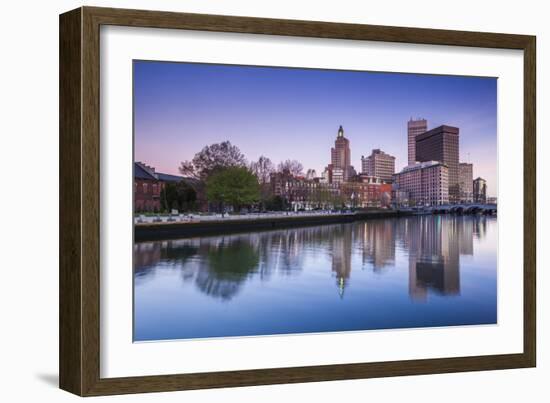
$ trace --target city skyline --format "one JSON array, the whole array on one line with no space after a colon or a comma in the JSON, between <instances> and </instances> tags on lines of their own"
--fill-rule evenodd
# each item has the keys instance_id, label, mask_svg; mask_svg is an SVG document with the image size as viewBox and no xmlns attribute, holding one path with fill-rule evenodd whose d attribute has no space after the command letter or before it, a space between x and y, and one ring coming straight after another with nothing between
<instances>
[{"instance_id":1,"label":"city skyline","mask_svg":"<svg viewBox=\"0 0 550 403\"><path fill-rule=\"evenodd\" d=\"M496 176L496 79L488 78L283 68L135 61L134 71L135 160L145 162L166 173L177 174L180 162L190 159L206 145L227 140L239 147L249 161L257 160L260 155L268 156L275 164L286 159L297 159L304 165L304 172L314 168L319 176L331 160L330 150L337 135L338 126L342 125L350 142L351 164L357 172L361 171L361 155L370 155L373 149L380 149L396 158L395 169L397 173L407 165L407 123L410 118L422 117L428 121L428 130L444 124L460 128L460 161L473 163L473 175L487 180L488 195L495 196L498 191Z\"/></svg>"}]
</instances>

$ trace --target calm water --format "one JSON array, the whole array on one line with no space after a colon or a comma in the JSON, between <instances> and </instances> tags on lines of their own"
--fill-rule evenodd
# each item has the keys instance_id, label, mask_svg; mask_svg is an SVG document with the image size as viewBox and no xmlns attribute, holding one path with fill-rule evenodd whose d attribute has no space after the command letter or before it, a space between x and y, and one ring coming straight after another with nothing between
<instances>
[{"instance_id":1,"label":"calm water","mask_svg":"<svg viewBox=\"0 0 550 403\"><path fill-rule=\"evenodd\" d=\"M138 243L134 246L134 337L136 341L231 336L258 335L436 326L494 324L497 319L497 219L492 217L462 216L418 216L240 234Z\"/></svg>"}]
</instances>

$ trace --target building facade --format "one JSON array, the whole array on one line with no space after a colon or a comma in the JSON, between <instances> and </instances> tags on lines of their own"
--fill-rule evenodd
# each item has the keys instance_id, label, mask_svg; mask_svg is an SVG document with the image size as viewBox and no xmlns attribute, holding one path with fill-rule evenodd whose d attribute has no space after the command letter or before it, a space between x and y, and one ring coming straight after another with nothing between
<instances>
[{"instance_id":1,"label":"building facade","mask_svg":"<svg viewBox=\"0 0 550 403\"><path fill-rule=\"evenodd\" d=\"M355 177L353 181L327 183L319 179L309 180L307 178L294 176L288 172L278 172L272 174L270 179L273 195L283 198L293 210L309 210L318 208L325 209L344 207L353 208L380 207L390 207L392 185L378 178L362 175Z\"/></svg>"},{"instance_id":2,"label":"building facade","mask_svg":"<svg viewBox=\"0 0 550 403\"><path fill-rule=\"evenodd\" d=\"M392 181L395 170L395 157L388 154L379 149L373 149L370 156L367 157L361 156L362 172L364 174L380 178L385 181Z\"/></svg>"},{"instance_id":3,"label":"building facade","mask_svg":"<svg viewBox=\"0 0 550 403\"><path fill-rule=\"evenodd\" d=\"M348 139L344 136L344 129L340 125L334 147L331 150L331 162L328 168L334 173L334 170L341 169L342 181L346 181L352 176L351 157L350 143ZM340 174L336 177L339 178Z\"/></svg>"},{"instance_id":4,"label":"building facade","mask_svg":"<svg viewBox=\"0 0 550 403\"><path fill-rule=\"evenodd\" d=\"M302 209L309 210L315 208L330 208L339 203L341 197L341 193L339 184L324 182L317 178L313 180L309 180L303 177L299 177L293 176L289 171L272 173L270 179L271 189L274 196L278 196L282 198L290 205L292 210Z\"/></svg>"},{"instance_id":5,"label":"building facade","mask_svg":"<svg viewBox=\"0 0 550 403\"><path fill-rule=\"evenodd\" d=\"M469 203L473 202L473 164L469 163L459 163L459 185L460 199L460 203Z\"/></svg>"},{"instance_id":6,"label":"building facade","mask_svg":"<svg viewBox=\"0 0 550 403\"><path fill-rule=\"evenodd\" d=\"M160 194L163 187L163 182L159 181L157 176L155 175L154 168L148 166L140 162L136 162L134 165L134 212L159 212L161 208Z\"/></svg>"},{"instance_id":7,"label":"building facade","mask_svg":"<svg viewBox=\"0 0 550 403\"><path fill-rule=\"evenodd\" d=\"M390 207L392 194L392 184L380 178L361 174L352 181L344 183L340 186L343 198L348 207L359 208L365 208L369 207L384 208Z\"/></svg>"},{"instance_id":8,"label":"building facade","mask_svg":"<svg viewBox=\"0 0 550 403\"><path fill-rule=\"evenodd\" d=\"M344 169L339 167L332 167L331 172L330 178L330 183L334 184L338 184L342 183L346 180L345 173Z\"/></svg>"},{"instance_id":9,"label":"building facade","mask_svg":"<svg viewBox=\"0 0 550 403\"><path fill-rule=\"evenodd\" d=\"M487 187L486 180L480 177L477 177L473 182L473 198L475 203L486 203L487 201Z\"/></svg>"},{"instance_id":10,"label":"building facade","mask_svg":"<svg viewBox=\"0 0 550 403\"><path fill-rule=\"evenodd\" d=\"M459 128L443 125L416 136L416 160L419 162L438 161L448 167L448 194L450 203L458 203L460 200L459 177Z\"/></svg>"},{"instance_id":11,"label":"building facade","mask_svg":"<svg viewBox=\"0 0 550 403\"><path fill-rule=\"evenodd\" d=\"M416 161L416 136L423 133L427 131L427 120L421 119L413 120L412 118L408 121L407 126L408 152L408 165L413 165Z\"/></svg>"},{"instance_id":12,"label":"building facade","mask_svg":"<svg viewBox=\"0 0 550 403\"><path fill-rule=\"evenodd\" d=\"M199 181L193 179L180 176L156 172L155 168L141 162L134 162L134 212L160 212L162 205L161 199L162 191L167 183L176 183L184 181L196 191L198 206L200 210L206 210L206 203L203 186Z\"/></svg>"},{"instance_id":13,"label":"building facade","mask_svg":"<svg viewBox=\"0 0 550 403\"><path fill-rule=\"evenodd\" d=\"M421 163L417 163L404 168L401 172L394 175L394 192L407 192L409 204L414 206L419 205L423 206L428 205L432 206L449 204L448 181L448 167L440 162L436 161L429 161Z\"/></svg>"}]
</instances>

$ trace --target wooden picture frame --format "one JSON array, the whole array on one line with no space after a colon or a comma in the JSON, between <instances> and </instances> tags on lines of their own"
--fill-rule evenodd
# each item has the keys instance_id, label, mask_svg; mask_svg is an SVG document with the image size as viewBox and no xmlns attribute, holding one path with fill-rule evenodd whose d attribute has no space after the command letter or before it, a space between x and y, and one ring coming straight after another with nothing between
<instances>
[{"instance_id":1,"label":"wooden picture frame","mask_svg":"<svg viewBox=\"0 0 550 403\"><path fill-rule=\"evenodd\" d=\"M334 380L531 367L536 363L535 257L536 253L536 142L535 138L536 88L536 42L534 36L320 22L241 17L87 7L82 7L60 15L60 345L60 388L78 395L86 396L149 392ZM523 353L498 355L315 366L116 378L100 378L100 288L99 265L100 230L99 113L100 29L101 25L112 25L259 34L459 46L524 50L524 212L524 304Z\"/></svg>"}]
</instances>

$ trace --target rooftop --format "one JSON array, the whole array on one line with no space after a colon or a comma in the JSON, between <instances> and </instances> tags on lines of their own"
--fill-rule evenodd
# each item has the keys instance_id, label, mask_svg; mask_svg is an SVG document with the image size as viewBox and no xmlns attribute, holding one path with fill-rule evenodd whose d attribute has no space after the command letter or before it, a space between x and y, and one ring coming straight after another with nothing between
<instances>
[{"instance_id":1,"label":"rooftop","mask_svg":"<svg viewBox=\"0 0 550 403\"><path fill-rule=\"evenodd\" d=\"M459 128L451 126L446 125L442 125L440 126L432 129L416 136L417 141L425 139L437 134L441 133L445 133L457 135L459 134Z\"/></svg>"},{"instance_id":2,"label":"rooftop","mask_svg":"<svg viewBox=\"0 0 550 403\"><path fill-rule=\"evenodd\" d=\"M426 161L424 162L416 162L413 164L409 165L402 169L401 173L407 172L419 169L423 169L440 165L443 166L447 167L448 166L438 161Z\"/></svg>"}]
</instances>

